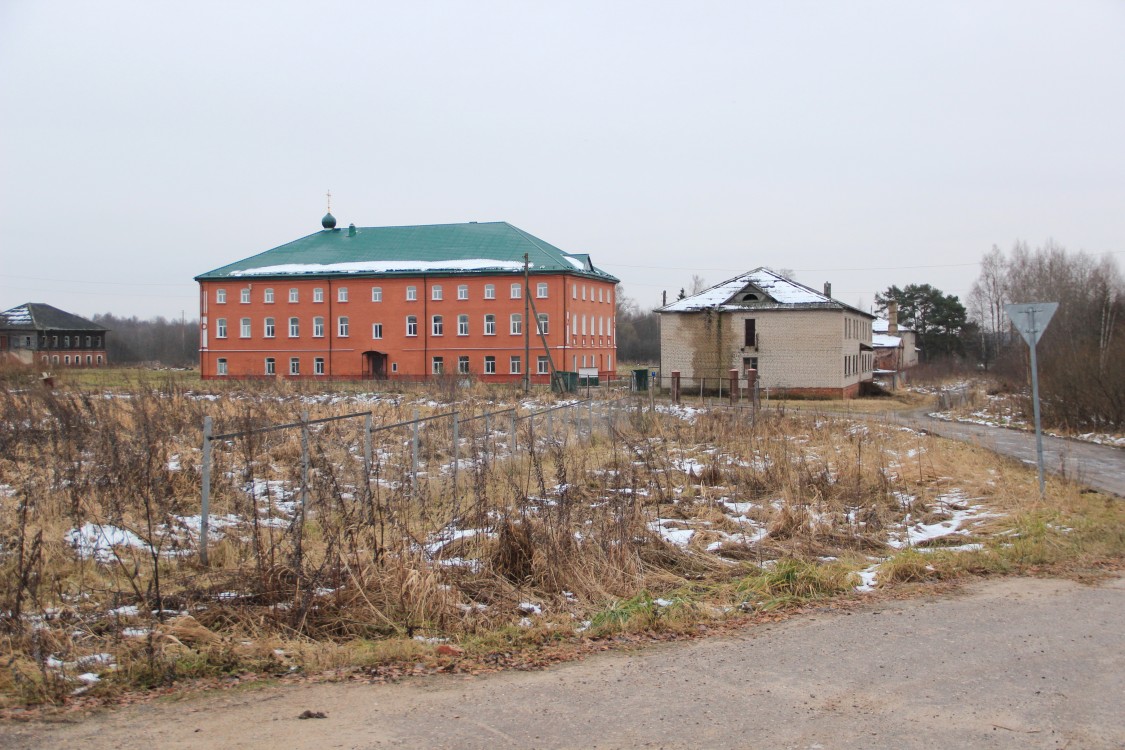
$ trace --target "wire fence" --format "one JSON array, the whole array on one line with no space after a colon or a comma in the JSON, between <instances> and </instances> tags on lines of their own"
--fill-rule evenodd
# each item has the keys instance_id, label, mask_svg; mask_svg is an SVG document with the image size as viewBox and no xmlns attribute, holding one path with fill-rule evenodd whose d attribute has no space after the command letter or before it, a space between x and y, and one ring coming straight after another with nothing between
<instances>
[{"instance_id":1,"label":"wire fence","mask_svg":"<svg viewBox=\"0 0 1125 750\"><path fill-rule=\"evenodd\" d=\"M382 549L387 525L410 515L414 521L432 514L437 504L446 520L462 515L465 493L481 494L480 484L491 465L499 459L517 458L521 453L614 427L621 416L645 408L642 400L626 397L599 399L591 397L537 410L523 410L517 406L478 412L468 403L424 416L416 405L410 419L387 420L388 414L373 410L313 419L305 409L296 422L256 425L216 433L210 415L203 418L199 536L198 551L201 564L207 565L214 535L233 517L252 519L255 544L265 544L272 559L281 540L304 526L312 503L333 500L352 504L344 515L359 513L365 526L382 530L374 545ZM212 516L216 495L234 515Z\"/></svg>"}]
</instances>

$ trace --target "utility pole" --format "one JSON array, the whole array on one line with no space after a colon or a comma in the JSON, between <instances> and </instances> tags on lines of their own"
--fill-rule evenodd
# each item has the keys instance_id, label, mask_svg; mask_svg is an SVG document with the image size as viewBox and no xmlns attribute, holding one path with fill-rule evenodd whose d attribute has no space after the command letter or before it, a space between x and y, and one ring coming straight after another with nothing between
<instances>
[{"instance_id":1,"label":"utility pole","mask_svg":"<svg viewBox=\"0 0 1125 750\"><path fill-rule=\"evenodd\" d=\"M529 321L530 309L529 270L529 256L526 252L524 255L524 273L523 294L525 306L523 331L524 337L523 388L525 393L529 393L530 389L530 319Z\"/></svg>"}]
</instances>

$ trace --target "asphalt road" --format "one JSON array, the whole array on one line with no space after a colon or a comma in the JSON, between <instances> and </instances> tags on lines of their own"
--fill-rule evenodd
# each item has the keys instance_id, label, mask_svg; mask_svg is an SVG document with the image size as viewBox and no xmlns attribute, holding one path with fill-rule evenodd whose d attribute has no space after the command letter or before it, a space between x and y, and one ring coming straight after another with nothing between
<instances>
[{"instance_id":1,"label":"asphalt road","mask_svg":"<svg viewBox=\"0 0 1125 750\"><path fill-rule=\"evenodd\" d=\"M1063 476L1086 486L1125 498L1125 449L1043 435L1044 463L1046 471ZM1022 461L1033 467L1037 463L1034 433L976 424L945 421L914 413L909 415L891 414L877 418L921 428L940 436L976 444L1000 454Z\"/></svg>"},{"instance_id":2,"label":"asphalt road","mask_svg":"<svg viewBox=\"0 0 1125 750\"><path fill-rule=\"evenodd\" d=\"M73 724L0 724L0 747L15 750L30 748L204 748L491 748L896 748L1123 748L1125 739L1125 578L1094 587L1063 581L1024 578L977 582L959 594L895 601L877 599L850 611L827 610L769 626L750 627L737 635L648 647L635 653L607 653L540 672L510 672L477 678L426 678L398 684L323 684L210 694L104 712ZM324 712L327 718L299 720L305 710Z\"/></svg>"}]
</instances>

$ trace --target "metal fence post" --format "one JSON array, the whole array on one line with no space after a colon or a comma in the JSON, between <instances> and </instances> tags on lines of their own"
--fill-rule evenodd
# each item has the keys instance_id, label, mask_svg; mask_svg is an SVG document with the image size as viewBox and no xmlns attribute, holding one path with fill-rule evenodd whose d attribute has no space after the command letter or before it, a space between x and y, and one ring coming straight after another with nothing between
<instances>
[{"instance_id":1,"label":"metal fence post","mask_svg":"<svg viewBox=\"0 0 1125 750\"><path fill-rule=\"evenodd\" d=\"M201 565L208 566L209 504L210 498L210 476L212 421L211 416L205 416L203 423L202 459L201 474L201 516L199 546L199 557Z\"/></svg>"},{"instance_id":2,"label":"metal fence post","mask_svg":"<svg viewBox=\"0 0 1125 750\"><path fill-rule=\"evenodd\" d=\"M309 454L308 447L309 435L308 428L309 414L307 410L301 411L301 497L302 521L307 510L308 496L308 486Z\"/></svg>"},{"instance_id":3,"label":"metal fence post","mask_svg":"<svg viewBox=\"0 0 1125 750\"><path fill-rule=\"evenodd\" d=\"M457 505L458 493L459 448L458 413L454 411L452 417L453 422L452 429L452 436L453 476L453 495L455 509Z\"/></svg>"},{"instance_id":4,"label":"metal fence post","mask_svg":"<svg viewBox=\"0 0 1125 750\"><path fill-rule=\"evenodd\" d=\"M413 410L412 437L412 456L411 487L412 491L416 491L417 487L418 453L419 455L419 426L418 417L419 413L417 407Z\"/></svg>"}]
</instances>

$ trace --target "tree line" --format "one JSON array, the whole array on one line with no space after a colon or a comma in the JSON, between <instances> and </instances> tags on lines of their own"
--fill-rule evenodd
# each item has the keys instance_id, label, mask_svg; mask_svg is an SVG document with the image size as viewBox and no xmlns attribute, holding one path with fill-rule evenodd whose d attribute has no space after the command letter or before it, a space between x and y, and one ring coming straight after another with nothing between
<instances>
[{"instance_id":1,"label":"tree line","mask_svg":"<svg viewBox=\"0 0 1125 750\"><path fill-rule=\"evenodd\" d=\"M143 320L136 317L121 317L107 313L94 315L91 320L110 329L105 340L108 360L115 364L159 363L168 366L193 366L198 363L199 323L197 319L170 320L159 316L151 319Z\"/></svg>"}]
</instances>

